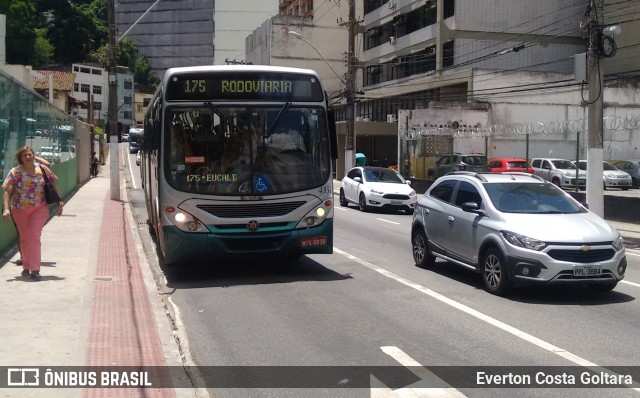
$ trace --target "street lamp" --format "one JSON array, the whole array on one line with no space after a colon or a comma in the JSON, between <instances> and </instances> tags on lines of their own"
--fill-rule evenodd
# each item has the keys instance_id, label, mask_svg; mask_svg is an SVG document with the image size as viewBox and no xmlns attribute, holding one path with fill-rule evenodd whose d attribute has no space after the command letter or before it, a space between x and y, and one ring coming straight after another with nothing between
<instances>
[{"instance_id":1,"label":"street lamp","mask_svg":"<svg viewBox=\"0 0 640 398\"><path fill-rule=\"evenodd\" d=\"M344 156L345 172L354 166L356 146L355 113L355 69L351 57L353 51L352 46L352 40L350 40L350 46L348 58L348 72L346 81L338 74L328 61L312 43L304 38L301 34L295 31L288 31L288 34L301 40L310 45L336 75L345 87L346 101L347 99L346 110L346 123L347 127L345 137L345 154Z\"/></svg>"},{"instance_id":2,"label":"street lamp","mask_svg":"<svg viewBox=\"0 0 640 398\"><path fill-rule=\"evenodd\" d=\"M321 58L329 67L343 84L346 88L347 83L344 80L338 73L331 65L328 61L320 52L310 41L306 39L299 33L295 31L288 31L288 35L295 37L298 39L303 41L311 46Z\"/></svg>"}]
</instances>

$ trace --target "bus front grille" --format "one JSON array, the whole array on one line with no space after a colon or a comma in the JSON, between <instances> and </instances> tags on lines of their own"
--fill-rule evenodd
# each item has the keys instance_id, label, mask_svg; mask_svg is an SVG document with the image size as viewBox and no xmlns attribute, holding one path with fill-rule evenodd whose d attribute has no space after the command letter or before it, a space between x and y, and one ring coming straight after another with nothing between
<instances>
[{"instance_id":1,"label":"bus front grille","mask_svg":"<svg viewBox=\"0 0 640 398\"><path fill-rule=\"evenodd\" d=\"M269 203L243 203L224 205L197 205L198 208L220 218L245 218L272 217L285 215L297 209L305 204L305 201L297 201L295 202Z\"/></svg>"}]
</instances>

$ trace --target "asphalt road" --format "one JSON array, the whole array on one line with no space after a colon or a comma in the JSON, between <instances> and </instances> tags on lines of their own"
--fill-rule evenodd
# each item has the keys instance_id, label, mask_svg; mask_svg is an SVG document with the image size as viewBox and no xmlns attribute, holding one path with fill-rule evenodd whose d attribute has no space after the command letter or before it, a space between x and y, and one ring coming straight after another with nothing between
<instances>
[{"instance_id":1,"label":"asphalt road","mask_svg":"<svg viewBox=\"0 0 640 398\"><path fill-rule=\"evenodd\" d=\"M418 396L434 396L435 392L473 397L602 397L638 396L638 390L586 388L467 388L461 382L468 373L474 376L481 366L499 366L508 368L488 368L490 373L542 370L556 376L559 371L548 366L607 367L640 365L640 346L636 343L640 320L636 298L640 293L640 250L628 250L627 278L610 294L595 297L584 287L541 287L520 289L508 298L492 296L484 291L479 277L470 271L439 262L431 269L419 269L413 264L409 236L410 216L402 214L362 213L355 207L335 209L334 254L306 256L291 268L263 261L212 263L179 268L162 268L148 233L142 193L134 177L129 194L149 262L163 271L161 292L169 294L178 327L184 334L189 359L202 366L261 366L258 370L243 368L245 374L230 387L249 387L249 380L259 380L259 371L267 372L272 384L258 384L261 388L208 389L212 397L402 396L410 390ZM358 384L362 375L372 373L390 384L385 375L390 370L400 372L398 389L379 389L374 393ZM453 390L418 390L417 387L440 387L449 385ZM295 388L283 389L284 379L294 383ZM139 178L139 171L133 162L132 173ZM447 383L442 384L434 374L441 374ZM369 372L376 365L386 369ZM356 388L328 388L336 386Z\"/></svg>"}]
</instances>

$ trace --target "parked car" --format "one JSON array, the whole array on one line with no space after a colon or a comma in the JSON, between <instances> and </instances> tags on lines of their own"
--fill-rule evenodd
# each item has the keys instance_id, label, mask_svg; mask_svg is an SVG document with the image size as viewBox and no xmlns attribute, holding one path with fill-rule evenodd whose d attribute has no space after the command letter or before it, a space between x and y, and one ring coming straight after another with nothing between
<instances>
[{"instance_id":1,"label":"parked car","mask_svg":"<svg viewBox=\"0 0 640 398\"><path fill-rule=\"evenodd\" d=\"M46 147L41 147L38 152L38 156L39 156L48 161L52 163L59 163L61 160L61 155L59 150L55 147L50 147L44 146Z\"/></svg>"},{"instance_id":2,"label":"parked car","mask_svg":"<svg viewBox=\"0 0 640 398\"><path fill-rule=\"evenodd\" d=\"M121 136L121 142L128 142L129 138L129 133L122 133Z\"/></svg>"},{"instance_id":3,"label":"parked car","mask_svg":"<svg viewBox=\"0 0 640 398\"><path fill-rule=\"evenodd\" d=\"M505 295L516 285L554 283L585 284L595 291L611 291L624 276L627 264L623 240L617 230L556 186L540 177L526 173L479 173L457 172L437 179L418 202L412 220L411 242L415 264L421 267L432 266L440 258L480 273L486 290L492 294Z\"/></svg>"},{"instance_id":4,"label":"parked car","mask_svg":"<svg viewBox=\"0 0 640 398\"><path fill-rule=\"evenodd\" d=\"M490 172L506 172L510 171L515 172L527 172L533 175L533 168L529 165L525 159L517 158L494 158L489 160L488 167Z\"/></svg>"},{"instance_id":5,"label":"parked car","mask_svg":"<svg viewBox=\"0 0 640 398\"><path fill-rule=\"evenodd\" d=\"M138 165L139 167L141 160L141 155L139 150L136 155L135 161L137 166Z\"/></svg>"},{"instance_id":6,"label":"parked car","mask_svg":"<svg viewBox=\"0 0 640 398\"><path fill-rule=\"evenodd\" d=\"M577 175L577 186L584 189L586 186L586 172L583 170L577 169L575 164L572 161L564 159L546 158L533 158L531 164L534 170L534 174L537 175L561 188L568 187L576 187L576 173Z\"/></svg>"},{"instance_id":7,"label":"parked car","mask_svg":"<svg viewBox=\"0 0 640 398\"><path fill-rule=\"evenodd\" d=\"M402 210L408 213L413 213L417 198L415 190L411 188L409 180L405 180L400 174L393 170L387 168L363 166L351 168L341 182L339 199L340 205L345 207L352 203L358 205L361 211L367 211L374 208L386 210Z\"/></svg>"},{"instance_id":8,"label":"parked car","mask_svg":"<svg viewBox=\"0 0 640 398\"><path fill-rule=\"evenodd\" d=\"M623 190L627 190L631 187L632 179L630 174L621 170L620 170L611 164L603 160L603 189L612 188L620 188ZM587 160L581 160L577 162L578 166L581 170L587 170Z\"/></svg>"},{"instance_id":9,"label":"parked car","mask_svg":"<svg viewBox=\"0 0 640 398\"><path fill-rule=\"evenodd\" d=\"M634 160L621 160L623 161L618 161L611 163L617 168L630 174L632 179L632 188L640 188L640 161Z\"/></svg>"},{"instance_id":10,"label":"parked car","mask_svg":"<svg viewBox=\"0 0 640 398\"><path fill-rule=\"evenodd\" d=\"M452 171L473 171L477 172L488 171L489 169L486 156L481 154L465 154L457 153L453 155L449 154L443 156L438 160L436 161L435 166L428 171L428 175L431 177L437 178Z\"/></svg>"}]
</instances>

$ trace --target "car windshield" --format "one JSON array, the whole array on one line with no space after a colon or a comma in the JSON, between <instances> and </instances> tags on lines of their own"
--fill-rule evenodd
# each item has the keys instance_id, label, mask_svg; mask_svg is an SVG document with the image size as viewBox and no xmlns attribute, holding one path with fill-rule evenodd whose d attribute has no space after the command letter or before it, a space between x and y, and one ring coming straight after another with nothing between
<instances>
[{"instance_id":1,"label":"car windshield","mask_svg":"<svg viewBox=\"0 0 640 398\"><path fill-rule=\"evenodd\" d=\"M373 170L369 169L365 169L364 173L366 181L371 182L396 183L400 183L404 184L405 180L399 174L392 170L387 169Z\"/></svg>"},{"instance_id":2,"label":"car windshield","mask_svg":"<svg viewBox=\"0 0 640 398\"><path fill-rule=\"evenodd\" d=\"M567 160L553 160L552 162L557 169L575 169L575 166L571 161Z\"/></svg>"},{"instance_id":3,"label":"car windshield","mask_svg":"<svg viewBox=\"0 0 640 398\"><path fill-rule=\"evenodd\" d=\"M507 213L550 214L569 214L586 212L586 210L564 192L560 189L549 183L518 183L485 183L484 185L489 197L494 205L499 211Z\"/></svg>"}]
</instances>

